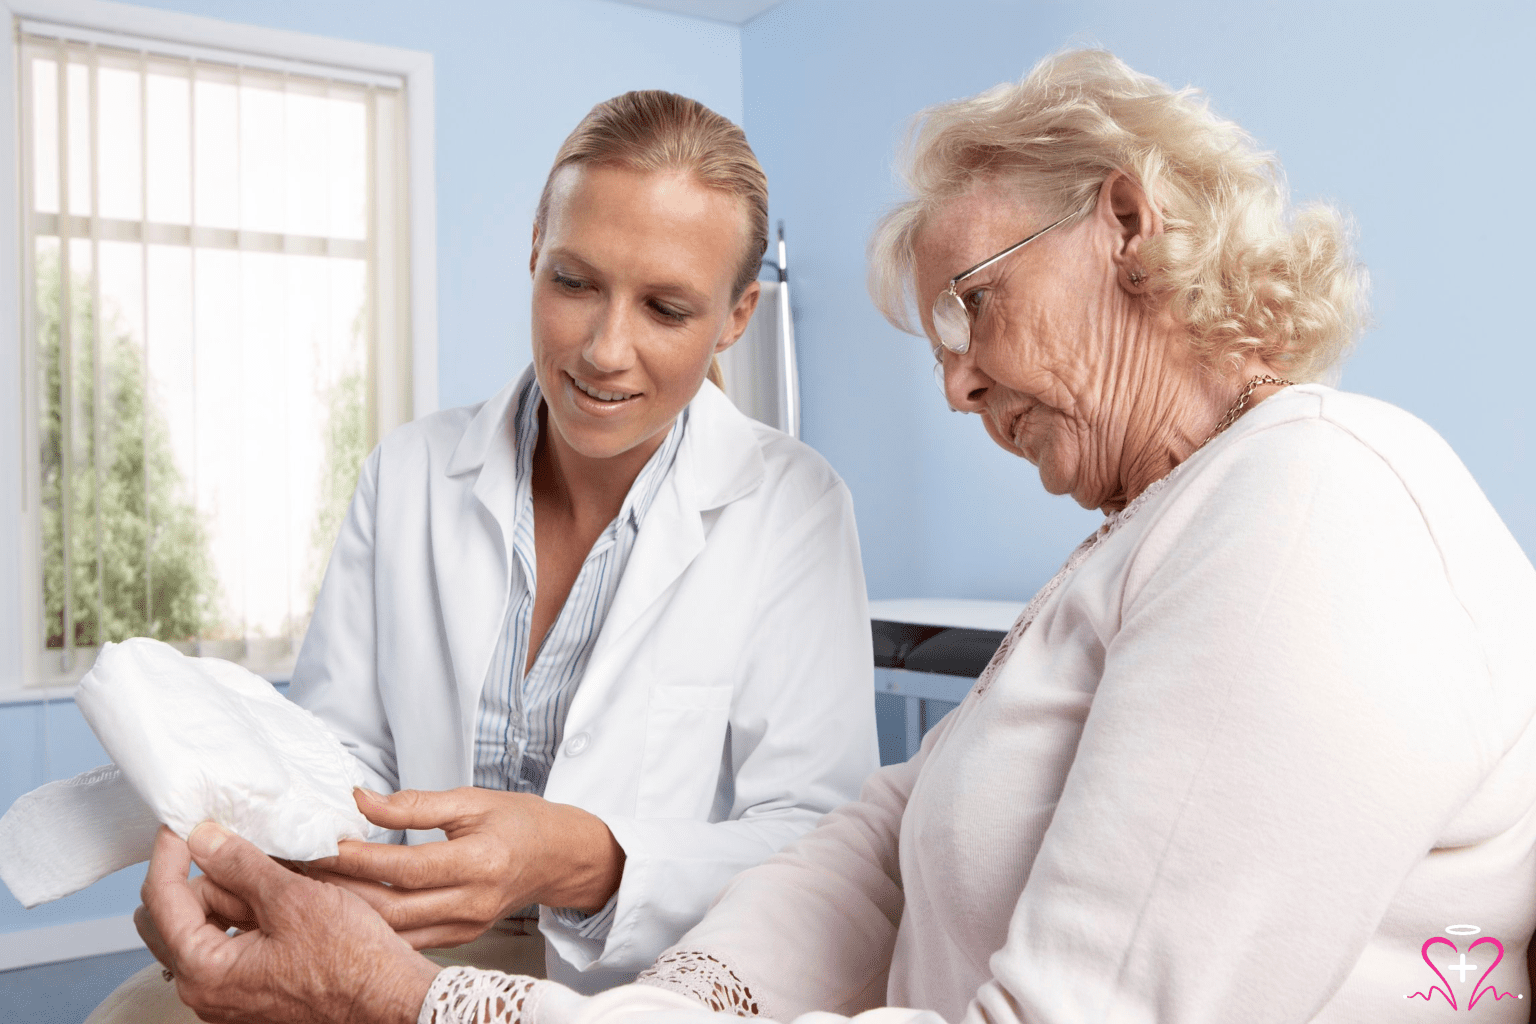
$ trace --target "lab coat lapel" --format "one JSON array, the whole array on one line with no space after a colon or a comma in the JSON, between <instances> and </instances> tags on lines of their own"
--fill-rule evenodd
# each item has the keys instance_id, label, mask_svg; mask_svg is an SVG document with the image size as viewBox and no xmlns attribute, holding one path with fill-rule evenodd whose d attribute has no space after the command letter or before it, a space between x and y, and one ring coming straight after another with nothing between
<instances>
[{"instance_id":1,"label":"lab coat lapel","mask_svg":"<svg viewBox=\"0 0 1536 1024\"><path fill-rule=\"evenodd\" d=\"M646 516L603 628L594 657L629 630L676 580L704 547L705 537L699 510L684 489L676 485L682 467L678 466L671 481L659 491Z\"/></svg>"},{"instance_id":2,"label":"lab coat lapel","mask_svg":"<svg viewBox=\"0 0 1536 1024\"><path fill-rule=\"evenodd\" d=\"M510 584L511 534L516 509L515 448L512 419L516 414L517 399L532 369L480 407L450 458L448 473L462 485L452 491L460 505L455 522L467 515L480 519L478 527L467 523L448 529L434 529L436 565L453 567L453 577L436 579L457 692L461 730L472 729L492 652L505 619Z\"/></svg>"},{"instance_id":3,"label":"lab coat lapel","mask_svg":"<svg viewBox=\"0 0 1536 1024\"><path fill-rule=\"evenodd\" d=\"M577 701L590 706L616 675L606 668L612 652L633 648L625 639L686 570L707 544L703 514L738 498L760 484L766 470L752 423L712 384L706 381L689 407L690 418L672 470L647 513L592 656ZM580 709L573 703L571 716Z\"/></svg>"}]
</instances>

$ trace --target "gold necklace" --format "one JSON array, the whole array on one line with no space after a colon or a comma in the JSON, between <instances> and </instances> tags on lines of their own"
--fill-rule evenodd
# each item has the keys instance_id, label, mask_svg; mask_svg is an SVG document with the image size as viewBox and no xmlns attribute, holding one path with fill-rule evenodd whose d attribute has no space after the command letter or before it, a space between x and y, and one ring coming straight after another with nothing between
<instances>
[{"instance_id":1,"label":"gold necklace","mask_svg":"<svg viewBox=\"0 0 1536 1024\"><path fill-rule=\"evenodd\" d=\"M1267 385L1292 386L1294 382L1269 375L1260 375L1250 379L1240 393L1236 401L1217 425L1195 450L1199 450L1231 426L1243 413L1253 393L1258 387Z\"/></svg>"}]
</instances>

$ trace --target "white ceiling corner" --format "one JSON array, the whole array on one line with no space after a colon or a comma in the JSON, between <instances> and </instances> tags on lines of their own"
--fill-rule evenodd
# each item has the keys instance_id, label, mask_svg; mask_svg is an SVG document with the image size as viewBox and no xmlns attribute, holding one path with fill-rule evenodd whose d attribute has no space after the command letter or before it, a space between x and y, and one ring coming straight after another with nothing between
<instances>
[{"instance_id":1,"label":"white ceiling corner","mask_svg":"<svg viewBox=\"0 0 1536 1024\"><path fill-rule=\"evenodd\" d=\"M779 4L783 0L614 0L620 3L735 25L742 25Z\"/></svg>"}]
</instances>

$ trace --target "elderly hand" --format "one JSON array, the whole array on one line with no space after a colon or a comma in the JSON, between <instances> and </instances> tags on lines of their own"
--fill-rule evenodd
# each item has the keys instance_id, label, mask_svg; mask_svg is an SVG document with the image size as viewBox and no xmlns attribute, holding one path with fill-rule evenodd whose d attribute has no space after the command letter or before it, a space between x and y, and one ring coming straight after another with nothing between
<instances>
[{"instance_id":1,"label":"elderly hand","mask_svg":"<svg viewBox=\"0 0 1536 1024\"><path fill-rule=\"evenodd\" d=\"M154 954L174 972L178 996L204 1020L216 1022L368 1022L374 1024L413 1023L438 968L408 948L365 903L345 891L290 872L244 840L207 821L196 828L185 844L165 827L160 830L142 893L144 905L135 919ZM190 882L186 876L193 858L206 875ZM224 930L230 923L253 929L231 937Z\"/></svg>"},{"instance_id":2,"label":"elderly hand","mask_svg":"<svg viewBox=\"0 0 1536 1024\"><path fill-rule=\"evenodd\" d=\"M575 807L554 803L529 794L466 787L444 792L405 790L388 797L360 789L354 794L359 808L371 822L390 829L443 829L448 841L414 846L342 842L338 856L310 863L309 875L345 887L364 899L416 949L457 945L474 939L510 911L531 903L574 908L590 913L602 909L619 886L625 859L623 850L601 819Z\"/></svg>"}]
</instances>

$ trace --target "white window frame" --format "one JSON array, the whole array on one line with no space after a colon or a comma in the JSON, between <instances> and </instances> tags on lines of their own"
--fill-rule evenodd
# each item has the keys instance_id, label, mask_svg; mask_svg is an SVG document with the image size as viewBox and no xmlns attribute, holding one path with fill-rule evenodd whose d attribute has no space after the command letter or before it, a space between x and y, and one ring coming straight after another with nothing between
<instances>
[{"instance_id":1,"label":"white window frame","mask_svg":"<svg viewBox=\"0 0 1536 1024\"><path fill-rule=\"evenodd\" d=\"M251 56L267 66L314 72L316 67L398 77L406 83L408 245L412 418L436 410L438 402L433 57L428 53L265 28L99 0L0 0L11 36L0 48L0 703L67 696L74 688L35 685L40 675L28 639L29 627L36 619L29 550L37 496L24 449L30 405L22 367L28 365L22 303L22 229L18 147L18 83L16 35L21 21L39 21L81 30L139 37L163 45L228 51Z\"/></svg>"}]
</instances>

